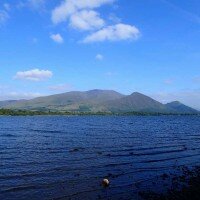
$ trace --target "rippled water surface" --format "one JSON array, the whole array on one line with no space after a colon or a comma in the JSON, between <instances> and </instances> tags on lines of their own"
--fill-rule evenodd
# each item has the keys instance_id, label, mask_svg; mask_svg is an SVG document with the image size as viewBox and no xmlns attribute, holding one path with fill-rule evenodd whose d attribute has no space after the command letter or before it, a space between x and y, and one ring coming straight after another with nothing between
<instances>
[{"instance_id":1,"label":"rippled water surface","mask_svg":"<svg viewBox=\"0 0 200 200\"><path fill-rule=\"evenodd\" d=\"M200 118L195 116L132 117L112 116L92 116L48 117L36 116L34 117L0 117L0 199L6 200L9 199L76 199L137 199L137 183L145 183L147 189L149 180L153 180L155 176L174 170L175 166L194 166L200 164ZM109 188L103 188L101 182L104 177L108 177L111 183Z\"/></svg>"}]
</instances>

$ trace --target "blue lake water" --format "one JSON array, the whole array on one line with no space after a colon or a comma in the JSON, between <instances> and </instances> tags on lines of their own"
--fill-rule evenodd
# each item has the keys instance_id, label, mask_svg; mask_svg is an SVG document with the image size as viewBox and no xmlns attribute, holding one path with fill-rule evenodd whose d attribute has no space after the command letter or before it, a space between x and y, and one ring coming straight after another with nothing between
<instances>
[{"instance_id":1,"label":"blue lake water","mask_svg":"<svg viewBox=\"0 0 200 200\"><path fill-rule=\"evenodd\" d=\"M137 183L140 183L144 190L154 186L148 185L150 180L154 180L156 176L166 173L174 171L177 166L186 166L190 167L200 165L200 117L196 116L150 116L146 117L132 116L76 116L64 117L56 116L52 117L44 116L36 116L32 117L0 117L0 199L4 200L13 199L36 199L126 199L139 199ZM104 177L109 178L111 185L107 188L103 188L101 182ZM157 189L162 191L162 187Z\"/></svg>"}]
</instances>

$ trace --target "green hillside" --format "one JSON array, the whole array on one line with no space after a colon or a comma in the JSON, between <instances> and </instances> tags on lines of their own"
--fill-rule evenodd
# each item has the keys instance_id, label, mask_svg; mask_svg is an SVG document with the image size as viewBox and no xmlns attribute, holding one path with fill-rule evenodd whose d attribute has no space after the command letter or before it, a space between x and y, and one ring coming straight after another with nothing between
<instances>
[{"instance_id":1,"label":"green hillside","mask_svg":"<svg viewBox=\"0 0 200 200\"><path fill-rule=\"evenodd\" d=\"M28 100L12 101L8 101L0 102L0 108L12 109L17 110L40 111L45 111L58 112L62 111L67 112L91 112L122 113L133 112L156 113L183 113L192 114L199 113L196 110L178 102L174 102L166 104L163 104L147 96L137 92L133 93L130 95L124 95L112 90L89 90L91 91L82 92L76 91L70 92L54 95L43 97L39 97L34 99Z\"/></svg>"}]
</instances>

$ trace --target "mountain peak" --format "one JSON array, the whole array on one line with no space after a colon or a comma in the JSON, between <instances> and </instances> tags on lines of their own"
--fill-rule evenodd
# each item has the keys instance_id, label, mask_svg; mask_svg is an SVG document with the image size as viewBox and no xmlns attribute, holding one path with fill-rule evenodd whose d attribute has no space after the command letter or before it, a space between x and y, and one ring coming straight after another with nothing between
<instances>
[{"instance_id":1,"label":"mountain peak","mask_svg":"<svg viewBox=\"0 0 200 200\"><path fill-rule=\"evenodd\" d=\"M134 92L130 95L143 95L143 94L138 92Z\"/></svg>"},{"instance_id":2,"label":"mountain peak","mask_svg":"<svg viewBox=\"0 0 200 200\"><path fill-rule=\"evenodd\" d=\"M176 105L174 104L178 105L183 104L179 101L173 101L167 104L173 104Z\"/></svg>"},{"instance_id":3,"label":"mountain peak","mask_svg":"<svg viewBox=\"0 0 200 200\"><path fill-rule=\"evenodd\" d=\"M88 93L106 93L104 92L108 93L110 92L115 93L119 93L113 90L106 90L98 89L94 89L92 90L85 91Z\"/></svg>"},{"instance_id":4,"label":"mountain peak","mask_svg":"<svg viewBox=\"0 0 200 200\"><path fill-rule=\"evenodd\" d=\"M128 96L132 97L147 97L147 96L139 92L134 92Z\"/></svg>"},{"instance_id":5,"label":"mountain peak","mask_svg":"<svg viewBox=\"0 0 200 200\"><path fill-rule=\"evenodd\" d=\"M86 92L101 92L106 90L96 89L92 89L94 90L89 90Z\"/></svg>"}]
</instances>

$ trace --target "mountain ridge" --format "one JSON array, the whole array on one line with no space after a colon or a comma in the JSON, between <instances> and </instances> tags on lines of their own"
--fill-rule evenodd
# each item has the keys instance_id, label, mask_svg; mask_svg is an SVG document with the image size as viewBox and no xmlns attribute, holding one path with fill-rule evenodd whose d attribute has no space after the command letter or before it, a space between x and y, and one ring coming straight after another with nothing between
<instances>
[{"instance_id":1,"label":"mountain ridge","mask_svg":"<svg viewBox=\"0 0 200 200\"><path fill-rule=\"evenodd\" d=\"M160 113L181 113L190 114L194 113L196 114L200 112L190 107L185 105L178 101L174 101L166 104L161 103L148 96L138 92L134 92L129 95L125 95L120 93L113 90L107 90L93 89L95 90L83 91L74 91L46 96L36 98L28 100L23 100L15 101L17 100L1 101L0 104L0 108L13 109L29 110L36 111L62 111L85 112L110 112L114 113L133 112L145 112L149 113L153 112Z\"/></svg>"}]
</instances>

